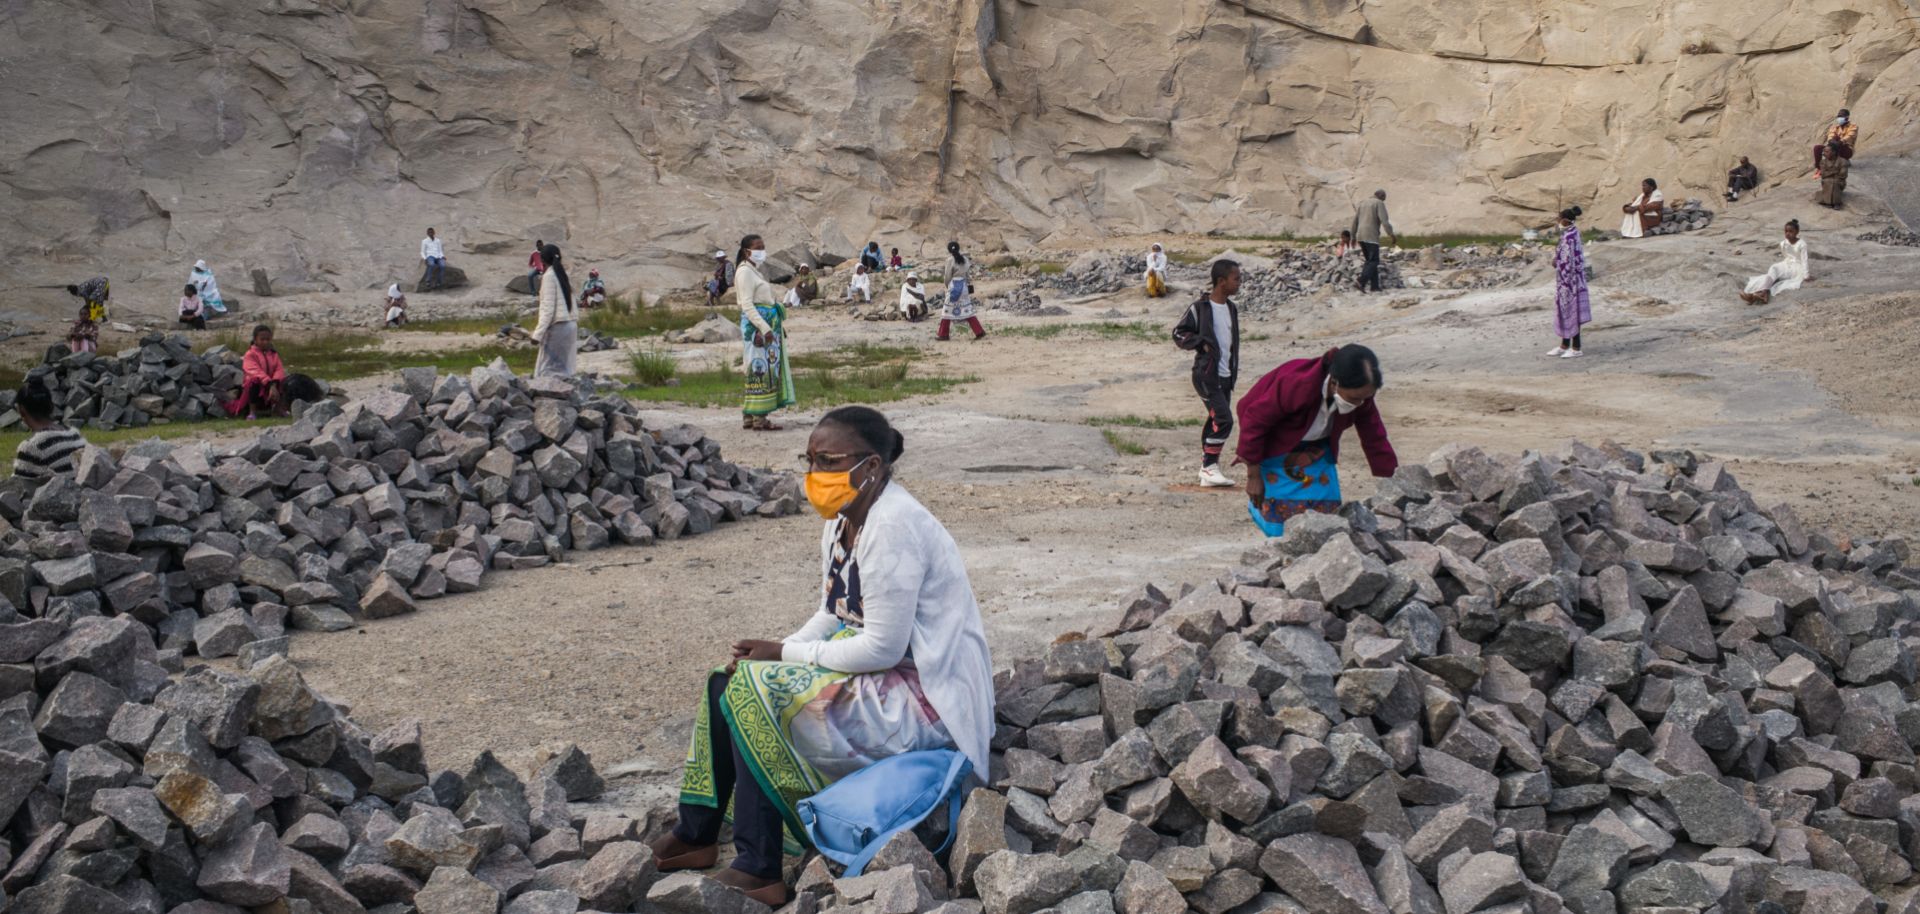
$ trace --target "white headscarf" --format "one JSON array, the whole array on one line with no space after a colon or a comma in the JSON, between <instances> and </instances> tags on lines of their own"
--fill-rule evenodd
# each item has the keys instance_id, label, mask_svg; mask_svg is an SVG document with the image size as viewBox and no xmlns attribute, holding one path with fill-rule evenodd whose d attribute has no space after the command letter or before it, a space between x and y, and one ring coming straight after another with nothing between
<instances>
[{"instance_id":1,"label":"white headscarf","mask_svg":"<svg viewBox=\"0 0 1920 914\"><path fill-rule=\"evenodd\" d=\"M210 272L205 261L203 260L197 260L194 266L194 270L202 272Z\"/></svg>"},{"instance_id":2,"label":"white headscarf","mask_svg":"<svg viewBox=\"0 0 1920 914\"><path fill-rule=\"evenodd\" d=\"M403 297L397 282L390 284L387 294L389 299L397 299Z\"/></svg>"}]
</instances>

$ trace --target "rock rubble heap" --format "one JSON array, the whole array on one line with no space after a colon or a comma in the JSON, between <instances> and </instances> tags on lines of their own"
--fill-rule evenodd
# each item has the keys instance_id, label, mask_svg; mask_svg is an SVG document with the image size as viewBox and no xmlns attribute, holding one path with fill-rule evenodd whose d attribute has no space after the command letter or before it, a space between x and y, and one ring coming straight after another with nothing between
<instances>
[{"instance_id":1,"label":"rock rubble heap","mask_svg":"<svg viewBox=\"0 0 1920 914\"><path fill-rule=\"evenodd\" d=\"M969 796L946 867L903 838L862 878L836 880L818 865L801 877L801 908L851 912L1214 914L1910 914L1919 906L1913 860L1920 829L1915 642L1920 576L1903 541L1837 540L1805 530L1787 507L1764 508L1719 464L1682 452L1639 453L1574 444L1564 456L1503 458L1456 446L1400 470L1374 497L1334 515L1304 514L1216 581L1171 598L1148 586L1124 602L1108 636L1065 639L999 675L993 783Z\"/></svg>"},{"instance_id":2,"label":"rock rubble heap","mask_svg":"<svg viewBox=\"0 0 1920 914\"><path fill-rule=\"evenodd\" d=\"M1329 284L1350 288L1357 279L1363 265L1357 255L1339 260L1328 249L1280 248L1273 257L1232 253L1222 254L1242 263L1242 285L1235 298L1243 312L1253 315L1271 314L1285 303ZM983 302L987 309L1030 314L1064 313L1060 308L1042 305L1042 295L1051 298L1073 298L1110 294L1129 289L1144 290L1145 259L1142 255L1084 254L1059 273L1035 273L1015 288ZM1169 282L1189 290L1203 290L1210 285L1210 264L1169 263ZM1406 288L1398 261L1407 255L1391 251L1383 253L1380 281L1384 289Z\"/></svg>"},{"instance_id":3,"label":"rock rubble heap","mask_svg":"<svg viewBox=\"0 0 1920 914\"><path fill-rule=\"evenodd\" d=\"M25 914L220 914L237 911L455 914L505 910L509 912L630 911L651 876L651 854L639 840L641 825L621 816L572 813L568 803L598 796L605 786L585 753L568 746L525 779L485 752L463 773L428 769L416 720L371 735L309 686L288 658L269 654L241 674L181 665L178 653L159 648L151 631L129 616L22 620L6 609L0 620L0 822L8 822L0 848L0 909Z\"/></svg>"},{"instance_id":4,"label":"rock rubble heap","mask_svg":"<svg viewBox=\"0 0 1920 914\"><path fill-rule=\"evenodd\" d=\"M151 628L162 655L242 656L285 651L285 629L334 630L416 609L416 600L478 589L485 569L537 567L579 550L705 533L724 521L792 513L803 500L794 478L740 467L721 459L718 445L690 425L648 429L625 398L595 394L590 380L519 379L498 362L464 375L437 376L431 368L403 370L399 386L344 404L330 399L308 407L291 425L266 430L245 444L217 450L200 443L136 445L118 460L96 447L83 451L73 476L0 482L0 598L51 628L101 615L129 617Z\"/></svg>"},{"instance_id":5,"label":"rock rubble heap","mask_svg":"<svg viewBox=\"0 0 1920 914\"><path fill-rule=\"evenodd\" d=\"M27 378L42 380L53 394L59 421L101 430L146 426L158 420L194 421L216 414L218 405L236 396L243 380L240 354L218 345L196 355L186 335L153 333L141 337L139 345L115 355L73 352L64 345L49 346L42 364L28 371ZM0 391L0 430L22 427L18 413L12 410L15 390Z\"/></svg>"},{"instance_id":6,"label":"rock rubble heap","mask_svg":"<svg viewBox=\"0 0 1920 914\"><path fill-rule=\"evenodd\" d=\"M618 339L609 334L590 330L583 326L578 329L576 352L585 353L613 350L619 348ZM531 332L516 323L508 323L500 326L494 337L496 343L527 349L534 349L539 346L533 339Z\"/></svg>"},{"instance_id":7,"label":"rock rubble heap","mask_svg":"<svg viewBox=\"0 0 1920 914\"><path fill-rule=\"evenodd\" d=\"M1858 235L1855 240L1872 242L1892 246L1920 247L1920 233L1911 232L1896 226L1889 226L1878 231Z\"/></svg>"}]
</instances>

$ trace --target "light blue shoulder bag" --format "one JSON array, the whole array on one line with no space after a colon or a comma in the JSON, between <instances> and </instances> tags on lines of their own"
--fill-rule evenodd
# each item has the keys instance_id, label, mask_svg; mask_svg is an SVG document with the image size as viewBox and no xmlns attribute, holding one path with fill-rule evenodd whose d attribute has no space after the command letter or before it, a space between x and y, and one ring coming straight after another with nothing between
<instances>
[{"instance_id":1,"label":"light blue shoulder bag","mask_svg":"<svg viewBox=\"0 0 1920 914\"><path fill-rule=\"evenodd\" d=\"M943 851L953 838L964 797L961 788L971 770L971 762L963 753L949 748L911 752L887 758L842 779L796 805L796 812L810 843L826 857L846 866L846 877L859 876L873 856L898 832L912 829L946 803L949 818L947 836L935 853Z\"/></svg>"}]
</instances>

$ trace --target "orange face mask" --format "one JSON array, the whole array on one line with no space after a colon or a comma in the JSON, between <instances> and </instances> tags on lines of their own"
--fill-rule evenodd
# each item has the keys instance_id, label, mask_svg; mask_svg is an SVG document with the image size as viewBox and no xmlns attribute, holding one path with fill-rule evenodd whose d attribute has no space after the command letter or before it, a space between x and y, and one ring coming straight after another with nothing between
<instances>
[{"instance_id":1,"label":"orange face mask","mask_svg":"<svg viewBox=\"0 0 1920 914\"><path fill-rule=\"evenodd\" d=\"M809 472L805 478L805 490L809 501L822 518L831 520L856 499L864 488L864 484L858 487L851 483L851 471L867 462L863 460L847 471L837 472Z\"/></svg>"}]
</instances>

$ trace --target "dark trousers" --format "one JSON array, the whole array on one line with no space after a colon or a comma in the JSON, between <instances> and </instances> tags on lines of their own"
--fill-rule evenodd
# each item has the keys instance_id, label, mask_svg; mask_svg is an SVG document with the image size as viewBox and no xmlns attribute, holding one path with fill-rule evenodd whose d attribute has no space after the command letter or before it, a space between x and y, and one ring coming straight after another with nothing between
<instances>
[{"instance_id":1,"label":"dark trousers","mask_svg":"<svg viewBox=\"0 0 1920 914\"><path fill-rule=\"evenodd\" d=\"M191 316L183 315L179 317L179 323L186 325L197 330L206 330L206 321L204 316Z\"/></svg>"},{"instance_id":2,"label":"dark trousers","mask_svg":"<svg viewBox=\"0 0 1920 914\"><path fill-rule=\"evenodd\" d=\"M733 824L736 855L731 867L764 880L782 878L782 853L783 821L777 807L763 793L736 747L721 712L721 703L729 679L717 673L708 680L709 753L713 763L714 785L719 808L682 803L678 805L679 821L672 833L686 844L702 846L717 844L730 796L733 804Z\"/></svg>"},{"instance_id":3,"label":"dark trousers","mask_svg":"<svg viewBox=\"0 0 1920 914\"><path fill-rule=\"evenodd\" d=\"M1217 465L1225 444L1229 440L1234 424L1233 414L1231 406L1232 388L1230 379L1215 376L1194 379L1194 385L1206 408L1208 416L1202 432L1203 467Z\"/></svg>"},{"instance_id":4,"label":"dark trousers","mask_svg":"<svg viewBox=\"0 0 1920 914\"><path fill-rule=\"evenodd\" d=\"M1382 287L1379 278L1381 255L1379 242L1362 242L1360 244L1363 253L1364 265L1358 281L1359 288L1363 291L1381 291Z\"/></svg>"},{"instance_id":5,"label":"dark trousers","mask_svg":"<svg viewBox=\"0 0 1920 914\"><path fill-rule=\"evenodd\" d=\"M1816 170L1820 168L1823 156L1827 150L1824 143L1813 146L1813 165ZM1850 160L1853 156L1853 148L1849 145L1841 144L1838 151L1840 157Z\"/></svg>"},{"instance_id":6,"label":"dark trousers","mask_svg":"<svg viewBox=\"0 0 1920 914\"><path fill-rule=\"evenodd\" d=\"M977 317L968 317L965 322L972 328L976 339L985 336L985 331ZM951 320L943 318L938 325L937 339L942 340L949 339Z\"/></svg>"},{"instance_id":7,"label":"dark trousers","mask_svg":"<svg viewBox=\"0 0 1920 914\"><path fill-rule=\"evenodd\" d=\"M1577 333L1572 338L1561 338L1561 347L1576 350L1581 349L1581 335Z\"/></svg>"}]
</instances>

